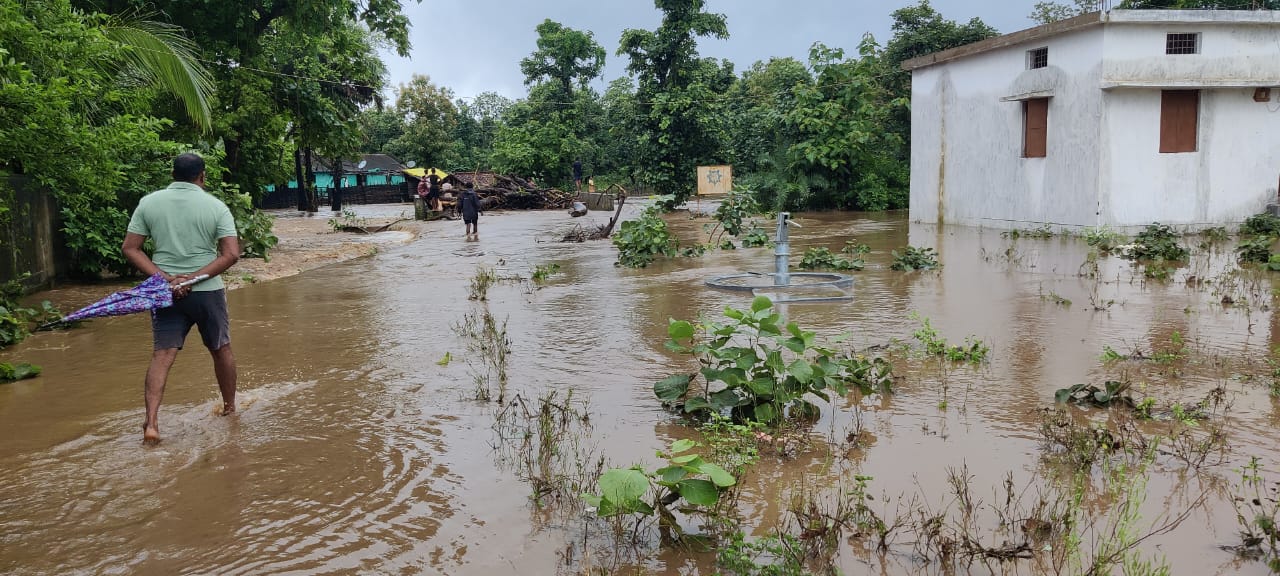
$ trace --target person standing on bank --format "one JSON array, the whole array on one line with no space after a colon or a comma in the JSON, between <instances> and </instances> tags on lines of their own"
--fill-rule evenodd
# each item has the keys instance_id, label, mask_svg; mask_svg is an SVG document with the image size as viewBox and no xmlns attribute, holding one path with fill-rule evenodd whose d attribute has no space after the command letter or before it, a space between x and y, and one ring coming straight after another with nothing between
<instances>
[{"instance_id":1,"label":"person standing on bank","mask_svg":"<svg viewBox=\"0 0 1280 576\"><path fill-rule=\"evenodd\" d=\"M579 193L582 191L581 186L583 171L581 160L575 160L572 166L572 173L575 184L575 191Z\"/></svg>"},{"instance_id":2,"label":"person standing on bank","mask_svg":"<svg viewBox=\"0 0 1280 576\"><path fill-rule=\"evenodd\" d=\"M482 211L480 199L474 190L474 183L468 183L465 190L461 194L458 201L458 208L462 214L464 223L466 227L466 235L469 236L475 235L478 239L478 215Z\"/></svg>"},{"instance_id":3,"label":"person standing on bank","mask_svg":"<svg viewBox=\"0 0 1280 576\"><path fill-rule=\"evenodd\" d=\"M167 187L144 196L131 217L122 247L123 256L144 275L160 273L174 285L203 274L209 278L192 286L175 289L173 306L152 311L153 355L145 377L144 398L146 415L143 427L144 444L159 443L158 413L169 372L192 326L197 327L204 345L210 351L223 404L221 415L232 414L236 408L237 369L230 342L228 313L224 285L219 275L239 260L240 248L234 220L227 206L204 190L206 174L204 160L197 154L188 153L177 156L173 163L173 182ZM154 260L143 251L143 244L149 236L155 242Z\"/></svg>"}]
</instances>

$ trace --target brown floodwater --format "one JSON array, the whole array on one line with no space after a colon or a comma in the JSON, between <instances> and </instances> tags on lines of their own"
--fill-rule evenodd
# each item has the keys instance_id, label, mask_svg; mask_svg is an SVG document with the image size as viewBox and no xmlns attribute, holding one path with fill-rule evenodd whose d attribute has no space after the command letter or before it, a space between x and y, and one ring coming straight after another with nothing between
<instances>
[{"instance_id":1,"label":"brown floodwater","mask_svg":"<svg viewBox=\"0 0 1280 576\"><path fill-rule=\"evenodd\" d=\"M652 382L687 368L687 360L664 349L668 318L717 317L725 306L747 307L749 296L704 287L709 276L772 269L771 250L712 251L700 258L663 261L640 271L614 267L616 250L608 242L560 243L560 237L579 222L559 212L485 214L479 240L463 239L461 222L436 222L409 245L385 247L376 255L233 291L228 296L240 379L239 414L216 417L217 393L208 356L194 336L174 367L161 411L162 444L141 447L142 383L151 345L146 315L96 320L77 330L40 334L0 353L0 361L42 364L44 374L0 387L0 572L14 574L153 574L376 573L485 575L570 573L582 558L582 522L550 517L531 503L531 490L505 458L494 425L497 404L474 401L473 359L453 327L483 306L508 324L510 392L531 400L550 390L573 390L591 416L589 442L614 465L657 465L653 451L693 433L653 399ZM976 495L990 502L1009 473L1021 487L1041 478L1040 409L1051 406L1056 388L1123 377L1141 381L1160 401L1193 403L1223 385L1232 404L1221 424L1229 434L1227 460L1196 474L1172 458L1156 458L1142 509L1144 522L1185 509L1206 488L1229 486L1252 455L1274 471L1280 413L1265 384L1245 378L1251 372L1271 374L1265 360L1280 341L1269 278L1221 274L1233 262L1230 249L1202 253L1166 281L1148 280L1125 260L1102 258L1096 279L1081 274L1089 247L1079 238L1009 239L997 231L909 224L904 214L797 214L803 228L791 230L796 261L807 246L841 247L854 237L872 248L849 302L781 305L787 317L827 338L848 332L856 348L911 341L920 316L953 343L973 335L990 345L989 362L975 367L902 358L896 395L838 399L812 428L815 446L843 438L858 414L868 441L836 458L829 446L784 459L767 456L744 477L739 510L748 533L766 536L785 515L787 498L804 490L837 491L857 474L870 476L870 492L892 498L917 496L935 509L947 503L947 470L967 467ZM1176 574L1267 574L1262 562L1240 561L1220 547L1240 542L1228 491L1215 489L1178 529L1145 542L1143 553L1164 555ZM907 545L884 560L845 553L837 559L843 573L909 574L940 571L917 562ZM659 574L713 573L712 555L653 549L630 569ZM1101 362L1104 346L1122 353L1165 349L1175 332L1186 342L1188 356L1173 367ZM528 276L536 265L561 266L539 289L529 282L498 282L484 304L467 299L477 267L494 267L500 276ZM944 266L939 272L890 271L890 252L908 245L935 247ZM55 297L66 310L88 302L111 286L62 289ZM686 241L702 235L701 222L673 215L672 225ZM995 564L996 572L1041 574L1034 562ZM565 551L575 541L578 550L566 569Z\"/></svg>"}]
</instances>

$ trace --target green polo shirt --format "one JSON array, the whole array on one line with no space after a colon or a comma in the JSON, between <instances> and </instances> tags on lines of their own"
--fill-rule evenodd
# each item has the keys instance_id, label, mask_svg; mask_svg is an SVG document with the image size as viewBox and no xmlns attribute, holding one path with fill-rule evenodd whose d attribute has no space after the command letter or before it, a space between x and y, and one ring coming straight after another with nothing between
<instances>
[{"instance_id":1,"label":"green polo shirt","mask_svg":"<svg viewBox=\"0 0 1280 576\"><path fill-rule=\"evenodd\" d=\"M219 238L238 236L235 223L230 211L222 202L195 184L186 182L173 182L167 188L155 191L142 198L127 228L128 232L150 237L154 240L155 250L152 260L162 270L173 275L188 274L196 271L213 261L217 255ZM225 288L219 275L192 286L192 291L212 291Z\"/></svg>"}]
</instances>

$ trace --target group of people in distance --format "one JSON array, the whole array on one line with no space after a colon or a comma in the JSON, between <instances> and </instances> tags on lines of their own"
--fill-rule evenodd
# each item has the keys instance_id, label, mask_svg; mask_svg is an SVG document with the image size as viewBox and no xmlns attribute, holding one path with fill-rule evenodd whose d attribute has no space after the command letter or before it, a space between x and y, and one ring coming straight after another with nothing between
<instances>
[{"instance_id":1,"label":"group of people in distance","mask_svg":"<svg viewBox=\"0 0 1280 576\"><path fill-rule=\"evenodd\" d=\"M468 182L464 190L457 196L456 205L458 211L462 216L466 229L466 236L478 236L478 217L482 209L479 197L474 190L474 183ZM446 182L442 187L438 174L431 173L419 181L418 194L424 201L428 210L439 212L443 210L442 198L445 192L451 192L452 186Z\"/></svg>"}]
</instances>

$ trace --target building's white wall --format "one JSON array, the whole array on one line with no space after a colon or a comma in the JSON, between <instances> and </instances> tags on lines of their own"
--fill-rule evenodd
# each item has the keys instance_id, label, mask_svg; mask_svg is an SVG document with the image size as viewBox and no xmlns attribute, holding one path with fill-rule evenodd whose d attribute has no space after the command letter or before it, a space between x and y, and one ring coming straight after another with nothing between
<instances>
[{"instance_id":1,"label":"building's white wall","mask_svg":"<svg viewBox=\"0 0 1280 576\"><path fill-rule=\"evenodd\" d=\"M1275 201L1280 170L1280 96L1274 89L1271 103L1253 102L1253 88L1215 87L1222 84L1249 85L1280 84L1280 71L1270 72L1267 65L1255 66L1265 53L1271 61L1280 61L1280 30L1256 26L1125 24L1106 26L1104 82L1121 86L1105 91L1103 123L1104 175L1100 193L1101 223L1117 227L1135 227L1155 222L1198 227L1238 222L1263 210L1269 201ZM1159 153L1161 87L1182 87L1202 85L1197 152L1165 154ZM1200 32L1201 55L1164 55L1166 33L1174 32Z\"/></svg>"},{"instance_id":2,"label":"building's white wall","mask_svg":"<svg viewBox=\"0 0 1280 576\"><path fill-rule=\"evenodd\" d=\"M1275 86L1280 80L1280 24L1163 22L1155 23L1114 22L1105 26L1105 58L1102 87L1126 86L1173 87L1216 87ZM1200 33L1199 53L1187 55L1165 55L1166 37L1168 33Z\"/></svg>"},{"instance_id":3,"label":"building's white wall","mask_svg":"<svg viewBox=\"0 0 1280 576\"><path fill-rule=\"evenodd\" d=\"M1094 226L1097 218L1101 92L1102 27L1093 27L1024 45L1004 48L913 71L911 217L914 221L955 223L1009 228L1044 223L1074 226ZM1048 114L1047 158L1022 158L1022 103L1000 99L1038 92L1052 92ZM1049 47L1049 68L1026 70L1026 50L1043 46Z\"/></svg>"},{"instance_id":4,"label":"building's white wall","mask_svg":"<svg viewBox=\"0 0 1280 576\"><path fill-rule=\"evenodd\" d=\"M1020 228L1037 225L1138 227L1155 221L1192 226L1237 223L1277 199L1280 158L1280 12L1219 13L1150 11L1113 11L1107 23L1016 46L992 50L913 70L911 217L915 221ZM1160 89L1202 88L1197 153L1159 154ZM1050 91L1047 159L1021 159L1022 105L1000 99ZM1200 33L1199 55L1165 55L1165 35L1176 32ZM1025 70L1026 49L1049 46L1049 69ZM1272 86L1271 102L1259 103L1252 100L1254 86Z\"/></svg>"}]
</instances>

